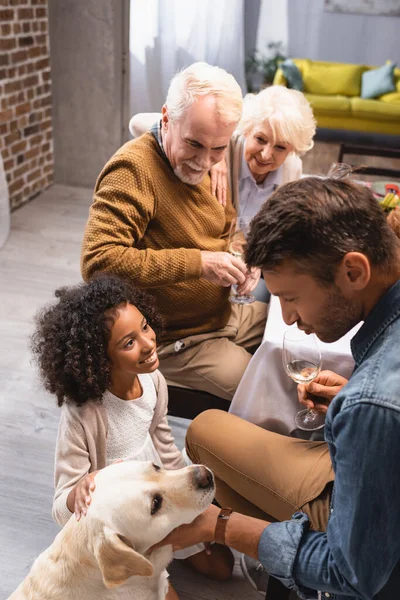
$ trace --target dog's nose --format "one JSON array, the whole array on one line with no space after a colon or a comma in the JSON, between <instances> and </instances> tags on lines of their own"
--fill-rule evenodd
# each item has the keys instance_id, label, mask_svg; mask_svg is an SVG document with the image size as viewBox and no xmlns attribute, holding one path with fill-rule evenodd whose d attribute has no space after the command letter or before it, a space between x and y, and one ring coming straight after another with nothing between
<instances>
[{"instance_id":1,"label":"dog's nose","mask_svg":"<svg viewBox=\"0 0 400 600\"><path fill-rule=\"evenodd\" d=\"M214 486L214 482L212 472L204 466L200 465L195 467L194 472L194 480L197 486L202 489L208 489Z\"/></svg>"}]
</instances>

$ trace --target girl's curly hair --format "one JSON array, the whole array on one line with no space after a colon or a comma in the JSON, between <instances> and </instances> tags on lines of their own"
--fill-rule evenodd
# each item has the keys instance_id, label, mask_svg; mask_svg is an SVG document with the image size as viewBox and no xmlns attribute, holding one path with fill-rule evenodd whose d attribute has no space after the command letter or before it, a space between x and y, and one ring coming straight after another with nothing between
<instances>
[{"instance_id":1,"label":"girl's curly hair","mask_svg":"<svg viewBox=\"0 0 400 600\"><path fill-rule=\"evenodd\" d=\"M128 282L110 274L100 274L87 283L58 289L54 292L58 302L39 311L35 317L36 329L31 338L31 349L39 367L42 380L45 388L56 395L59 407L65 402L72 402L79 406L84 404L90 400L100 402L104 393L111 383L110 367L107 351L113 319L113 311L121 305L130 304L134 306L143 314L157 334L162 328L161 318L156 309L153 297L132 285Z\"/></svg>"}]
</instances>

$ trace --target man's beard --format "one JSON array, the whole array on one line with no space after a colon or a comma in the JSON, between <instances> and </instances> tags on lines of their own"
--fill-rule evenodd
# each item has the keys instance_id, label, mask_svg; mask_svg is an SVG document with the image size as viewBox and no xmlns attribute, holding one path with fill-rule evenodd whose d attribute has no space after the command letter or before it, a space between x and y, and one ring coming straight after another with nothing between
<instances>
[{"instance_id":1,"label":"man's beard","mask_svg":"<svg viewBox=\"0 0 400 600\"><path fill-rule=\"evenodd\" d=\"M356 300L349 300L345 298L339 288L334 284L330 289L328 298L320 314L321 316L312 328L319 339L324 342L329 343L336 341L342 337L358 323L362 320L362 304Z\"/></svg>"},{"instance_id":2,"label":"man's beard","mask_svg":"<svg viewBox=\"0 0 400 600\"><path fill-rule=\"evenodd\" d=\"M200 184L204 177L207 171L207 169L202 170L197 173L193 173L189 174L184 172L183 169L184 165L187 164L191 167L195 165L188 162L187 163L183 163L175 168L174 171L175 175L183 182L190 185L196 185ZM197 166L196 164L196 168L198 168Z\"/></svg>"}]
</instances>

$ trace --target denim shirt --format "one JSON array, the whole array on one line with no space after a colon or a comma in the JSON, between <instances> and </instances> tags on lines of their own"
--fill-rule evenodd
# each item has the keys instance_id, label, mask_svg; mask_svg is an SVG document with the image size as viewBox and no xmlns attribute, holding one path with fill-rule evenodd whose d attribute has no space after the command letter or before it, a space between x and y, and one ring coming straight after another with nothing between
<instances>
[{"instance_id":1,"label":"denim shirt","mask_svg":"<svg viewBox=\"0 0 400 600\"><path fill-rule=\"evenodd\" d=\"M381 297L352 341L351 345L356 367L348 383L332 401L326 416L325 439L328 444L335 475L330 518L325 533L310 530L308 517L299 511L288 521L270 524L264 531L259 541L259 557L268 572L296 591L301 598L362 599L393 600L400 597L400 477L397 469L400 465L400 279Z\"/></svg>"}]
</instances>

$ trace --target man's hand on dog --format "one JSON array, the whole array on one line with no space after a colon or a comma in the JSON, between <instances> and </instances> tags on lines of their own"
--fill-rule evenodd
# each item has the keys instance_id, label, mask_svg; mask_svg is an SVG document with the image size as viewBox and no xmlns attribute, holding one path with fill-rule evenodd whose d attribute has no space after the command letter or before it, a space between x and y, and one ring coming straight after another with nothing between
<instances>
[{"instance_id":1,"label":"man's hand on dog","mask_svg":"<svg viewBox=\"0 0 400 600\"><path fill-rule=\"evenodd\" d=\"M348 381L347 379L329 370L325 370L320 372L318 376L311 382L307 384L299 384L297 388L299 402L304 405L307 409L314 409L319 412L326 413L330 403L337 394Z\"/></svg>"},{"instance_id":2,"label":"man's hand on dog","mask_svg":"<svg viewBox=\"0 0 400 600\"><path fill-rule=\"evenodd\" d=\"M205 543L214 541L215 529L220 508L211 504L208 508L195 519L192 523L183 525L175 529L165 538L162 541L150 548L150 552L166 545L172 545L174 551L180 550L191 546L201 542Z\"/></svg>"}]
</instances>

